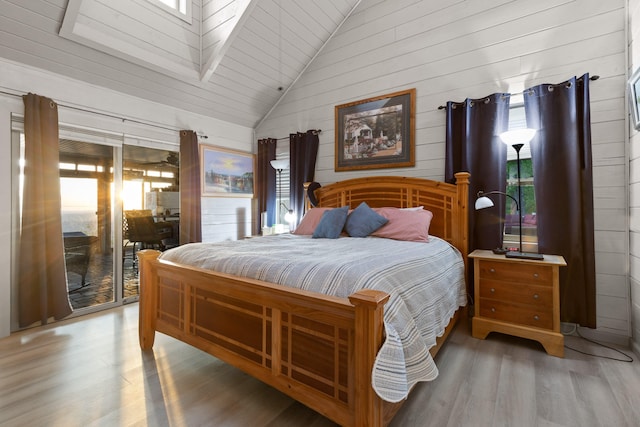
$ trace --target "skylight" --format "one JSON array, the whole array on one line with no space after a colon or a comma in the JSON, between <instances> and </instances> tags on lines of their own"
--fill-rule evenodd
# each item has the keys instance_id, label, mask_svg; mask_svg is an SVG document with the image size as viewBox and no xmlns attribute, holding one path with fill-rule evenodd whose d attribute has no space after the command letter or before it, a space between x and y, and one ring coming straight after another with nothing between
<instances>
[{"instance_id":1,"label":"skylight","mask_svg":"<svg viewBox=\"0 0 640 427\"><path fill-rule=\"evenodd\" d=\"M191 21L191 0L147 0L150 2L184 20L190 23Z\"/></svg>"}]
</instances>

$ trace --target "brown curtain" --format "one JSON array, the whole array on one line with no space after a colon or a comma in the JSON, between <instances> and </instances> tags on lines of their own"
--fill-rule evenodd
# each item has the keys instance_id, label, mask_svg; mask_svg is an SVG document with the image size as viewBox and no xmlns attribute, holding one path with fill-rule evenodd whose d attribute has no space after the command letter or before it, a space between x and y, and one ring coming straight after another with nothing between
<instances>
[{"instance_id":1,"label":"brown curtain","mask_svg":"<svg viewBox=\"0 0 640 427\"><path fill-rule=\"evenodd\" d=\"M291 224L294 229L298 225L302 218L304 211L304 183L314 181L315 168L319 143L318 130L309 130L304 133L299 132L295 134L290 134L290 204L289 208L293 210L296 217L296 222Z\"/></svg>"},{"instance_id":2,"label":"brown curtain","mask_svg":"<svg viewBox=\"0 0 640 427\"><path fill-rule=\"evenodd\" d=\"M273 138L258 139L258 155L256 184L257 188L258 208L258 221L256 221L256 226L271 226L275 223L276 211L276 170L270 165L270 161L276 159L276 150L277 140ZM262 212L266 212L265 224L261 224L260 221ZM258 230L259 234L262 231Z\"/></svg>"},{"instance_id":3,"label":"brown curtain","mask_svg":"<svg viewBox=\"0 0 640 427\"><path fill-rule=\"evenodd\" d=\"M477 211L473 209L478 192L499 191L504 192L506 188L506 171L507 147L499 140L499 134L507 130L510 99L510 94L497 93L480 99L468 99L460 103L448 102L446 108L446 133L445 182L455 183L455 172L469 172L471 176L469 192L469 250L480 249L493 249L502 246L502 221L504 214L506 201L504 196L491 196L496 207Z\"/></svg>"},{"instance_id":4,"label":"brown curtain","mask_svg":"<svg viewBox=\"0 0 640 427\"><path fill-rule=\"evenodd\" d=\"M59 167L59 145L57 104L50 99L33 94L23 96L25 111L24 123L25 133L25 156L23 195L18 258L18 282L19 326L25 327L39 321L45 325L50 317L59 320L73 312L68 298L61 216L61 201Z\"/></svg>"},{"instance_id":5,"label":"brown curtain","mask_svg":"<svg viewBox=\"0 0 640 427\"><path fill-rule=\"evenodd\" d=\"M200 167L198 138L196 132L189 130L182 130L180 133L180 157L179 180L180 202L180 234L179 243L182 244L198 242L202 242L201 221L201 190Z\"/></svg>"},{"instance_id":6,"label":"brown curtain","mask_svg":"<svg viewBox=\"0 0 640 427\"><path fill-rule=\"evenodd\" d=\"M544 84L525 90L524 94L527 125L538 130L530 145L534 171L537 218L538 248L540 253L559 254L565 258L568 267L560 268L560 291L561 321L575 323L592 328L596 328L596 292L592 164L589 83L589 74L558 84Z\"/></svg>"},{"instance_id":7,"label":"brown curtain","mask_svg":"<svg viewBox=\"0 0 640 427\"><path fill-rule=\"evenodd\" d=\"M510 94L496 93L480 99L467 99L463 102L447 102L446 109L445 182L455 183L455 172L469 172L471 175L468 206L470 207L468 220L469 240L469 251L476 249L491 249L502 246L502 224L505 208L503 197L492 197L495 208L476 211L474 207L478 191L506 191L506 147L499 139L499 134L508 129L508 119ZM474 278L473 263L468 265L467 289L472 298L474 293Z\"/></svg>"}]
</instances>

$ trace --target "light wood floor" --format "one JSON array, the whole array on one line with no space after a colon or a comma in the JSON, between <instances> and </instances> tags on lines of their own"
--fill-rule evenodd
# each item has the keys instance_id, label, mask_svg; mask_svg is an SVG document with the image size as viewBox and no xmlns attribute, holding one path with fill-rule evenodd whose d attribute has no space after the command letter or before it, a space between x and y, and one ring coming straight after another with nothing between
<instances>
[{"instance_id":1,"label":"light wood floor","mask_svg":"<svg viewBox=\"0 0 640 427\"><path fill-rule=\"evenodd\" d=\"M125 307L16 334L0 341L0 426L301 426L308 427L333 426L331 422L285 396L208 355L158 333L153 353L141 353L137 339L137 303ZM565 359L547 356L537 343L494 334L484 341L471 338L466 321L458 326L436 360L441 374L435 381L418 385L393 422L393 426L640 426L640 362L626 363L594 358L567 350ZM599 351L590 344L583 345L578 338L568 337L568 344L590 351Z\"/></svg>"}]
</instances>

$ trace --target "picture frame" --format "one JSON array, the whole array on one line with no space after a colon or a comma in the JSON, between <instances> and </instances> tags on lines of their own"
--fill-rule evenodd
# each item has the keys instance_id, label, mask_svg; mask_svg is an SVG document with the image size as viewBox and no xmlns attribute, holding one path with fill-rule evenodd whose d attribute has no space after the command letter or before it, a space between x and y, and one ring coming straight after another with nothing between
<instances>
[{"instance_id":1,"label":"picture frame","mask_svg":"<svg viewBox=\"0 0 640 427\"><path fill-rule=\"evenodd\" d=\"M222 148L204 144L200 144L200 168L202 196L207 197L244 197L253 198L255 189L255 156L251 153Z\"/></svg>"},{"instance_id":2,"label":"picture frame","mask_svg":"<svg viewBox=\"0 0 640 427\"><path fill-rule=\"evenodd\" d=\"M415 101L416 89L410 89L335 106L335 171L342 171L385 168L410 167L415 166Z\"/></svg>"},{"instance_id":3,"label":"picture frame","mask_svg":"<svg viewBox=\"0 0 640 427\"><path fill-rule=\"evenodd\" d=\"M630 105L630 110L632 122L635 129L640 131L640 68L637 68L630 78L628 82L628 93Z\"/></svg>"}]
</instances>

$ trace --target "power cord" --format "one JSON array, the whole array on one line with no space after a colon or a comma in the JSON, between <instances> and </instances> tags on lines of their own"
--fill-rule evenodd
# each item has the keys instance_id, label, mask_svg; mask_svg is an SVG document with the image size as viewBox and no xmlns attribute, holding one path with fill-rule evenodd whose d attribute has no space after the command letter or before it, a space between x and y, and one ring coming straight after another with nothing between
<instances>
[{"instance_id":1,"label":"power cord","mask_svg":"<svg viewBox=\"0 0 640 427\"><path fill-rule=\"evenodd\" d=\"M563 335L567 335L571 336L575 333L579 337L586 341L591 343L611 350L620 354L626 358L626 359L617 358L613 357L594 354L582 351L569 346L565 344L564 347L570 350L586 355L606 359L623 362L631 363L635 360L631 356L617 349L599 342L592 340L581 335L579 329L578 324L574 324L573 330L569 332L563 332Z\"/></svg>"}]
</instances>

